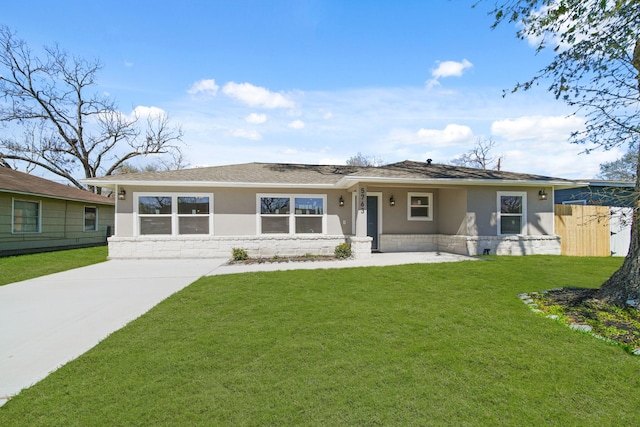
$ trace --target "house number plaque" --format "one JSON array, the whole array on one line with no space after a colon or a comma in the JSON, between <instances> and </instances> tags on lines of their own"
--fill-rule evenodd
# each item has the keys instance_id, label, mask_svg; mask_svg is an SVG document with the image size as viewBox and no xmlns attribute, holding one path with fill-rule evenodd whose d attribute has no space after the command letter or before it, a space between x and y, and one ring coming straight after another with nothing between
<instances>
[{"instance_id":1,"label":"house number plaque","mask_svg":"<svg viewBox=\"0 0 640 427\"><path fill-rule=\"evenodd\" d=\"M363 213L366 209L366 197L367 199L366 189L365 187L361 187L359 192L360 194L359 193L360 202L359 200L360 209Z\"/></svg>"}]
</instances>

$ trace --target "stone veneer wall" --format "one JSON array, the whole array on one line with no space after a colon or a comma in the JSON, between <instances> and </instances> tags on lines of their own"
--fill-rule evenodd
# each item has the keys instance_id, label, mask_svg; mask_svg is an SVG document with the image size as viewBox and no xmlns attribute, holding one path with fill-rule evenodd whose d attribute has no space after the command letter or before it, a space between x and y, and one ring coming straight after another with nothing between
<instances>
[{"instance_id":1,"label":"stone veneer wall","mask_svg":"<svg viewBox=\"0 0 640 427\"><path fill-rule=\"evenodd\" d=\"M470 236L448 235L400 234L382 234L380 238L380 252L438 251L473 256L483 254L487 249L491 255L561 255L560 236Z\"/></svg>"},{"instance_id":2,"label":"stone veneer wall","mask_svg":"<svg viewBox=\"0 0 640 427\"><path fill-rule=\"evenodd\" d=\"M231 258L233 248L245 249L250 257L295 256L308 254L319 255L333 255L336 246L347 241L347 237L340 235L315 235L311 236L174 236L114 237L108 238L109 254L109 259L162 258Z\"/></svg>"},{"instance_id":3,"label":"stone veneer wall","mask_svg":"<svg viewBox=\"0 0 640 427\"><path fill-rule=\"evenodd\" d=\"M371 238L339 235L314 235L310 236L179 236L109 237L109 259L162 258L230 258L233 248L245 249L251 257L294 256L309 254L320 255L333 255L336 245L347 242L351 244L353 257L358 259L371 258ZM472 256L482 255L486 249L490 254L501 255L531 255L536 254L561 255L560 236L476 236L405 234L382 234L380 238L380 252L427 252L438 251Z\"/></svg>"}]
</instances>

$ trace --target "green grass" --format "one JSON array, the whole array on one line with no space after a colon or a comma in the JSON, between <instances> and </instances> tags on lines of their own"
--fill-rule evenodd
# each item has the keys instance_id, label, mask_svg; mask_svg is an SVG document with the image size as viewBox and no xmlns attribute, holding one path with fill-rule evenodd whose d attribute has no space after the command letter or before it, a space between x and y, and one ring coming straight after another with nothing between
<instances>
[{"instance_id":1,"label":"green grass","mask_svg":"<svg viewBox=\"0 0 640 427\"><path fill-rule=\"evenodd\" d=\"M0 258L0 286L7 284L67 270L106 261L107 257L107 246L99 246L95 247L42 253L5 257Z\"/></svg>"},{"instance_id":2,"label":"green grass","mask_svg":"<svg viewBox=\"0 0 640 427\"><path fill-rule=\"evenodd\" d=\"M613 345L575 331L531 311L519 299L517 294L565 286L596 287L622 263L613 258L493 257L486 261L353 269L275 272L206 277L177 293L76 360L0 407L0 426L43 425L333 425L578 425L583 426L636 425L640 408L640 359Z\"/></svg>"}]
</instances>

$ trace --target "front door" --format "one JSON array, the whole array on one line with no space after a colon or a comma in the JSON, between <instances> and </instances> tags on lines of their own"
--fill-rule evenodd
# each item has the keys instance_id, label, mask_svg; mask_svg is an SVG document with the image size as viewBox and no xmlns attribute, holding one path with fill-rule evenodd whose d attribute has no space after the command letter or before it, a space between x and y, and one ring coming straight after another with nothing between
<instances>
[{"instance_id":1,"label":"front door","mask_svg":"<svg viewBox=\"0 0 640 427\"><path fill-rule=\"evenodd\" d=\"M378 196L367 195L367 236L371 237L373 238L372 245L372 250L378 250L378 237L379 239L378 231L379 227L378 200Z\"/></svg>"}]
</instances>

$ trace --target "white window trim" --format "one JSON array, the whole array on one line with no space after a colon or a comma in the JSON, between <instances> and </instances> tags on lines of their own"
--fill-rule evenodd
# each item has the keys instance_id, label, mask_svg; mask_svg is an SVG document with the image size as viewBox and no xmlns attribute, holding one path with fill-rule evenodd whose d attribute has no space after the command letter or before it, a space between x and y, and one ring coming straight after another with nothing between
<instances>
[{"instance_id":1,"label":"white window trim","mask_svg":"<svg viewBox=\"0 0 640 427\"><path fill-rule=\"evenodd\" d=\"M134 236L193 236L214 235L214 194L212 193L167 192L133 192L133 206ZM171 234L159 234L155 235L147 234L144 235L140 234L140 215L138 211L139 207L139 197L172 197L172 213L157 215L159 217L171 217ZM209 224L209 234L179 234L179 217L188 216L190 215L178 215L178 205L177 201L178 197L209 197L209 212L208 216ZM153 215L141 215L144 217Z\"/></svg>"},{"instance_id":2,"label":"white window trim","mask_svg":"<svg viewBox=\"0 0 640 427\"><path fill-rule=\"evenodd\" d=\"M497 236L522 235L526 235L527 224L527 192L505 191L497 191ZM518 196L522 198L522 214L518 215L514 214L501 214L501 196ZM512 234L504 234L500 233L501 225L501 221L503 216L507 217L514 216L521 216L522 220L520 233Z\"/></svg>"},{"instance_id":3,"label":"white window trim","mask_svg":"<svg viewBox=\"0 0 640 427\"><path fill-rule=\"evenodd\" d=\"M327 194L308 194L286 193L258 193L256 196L256 226L257 234L266 236L289 235L327 235ZM290 198L290 210L289 214L264 214L264 216L275 217L289 217L289 233L262 233L262 226L261 197L273 198ZM323 215L295 215L295 198L320 198L323 202ZM295 233L296 216L313 217L322 217L322 233Z\"/></svg>"},{"instance_id":4,"label":"white window trim","mask_svg":"<svg viewBox=\"0 0 640 427\"><path fill-rule=\"evenodd\" d=\"M11 215L11 234L42 234L42 200L30 200L26 199L12 198ZM37 231L15 231L15 202L17 201L33 203L38 203L38 222Z\"/></svg>"},{"instance_id":5,"label":"white window trim","mask_svg":"<svg viewBox=\"0 0 640 427\"><path fill-rule=\"evenodd\" d=\"M419 192L407 192L407 221L433 221L433 213L434 209L433 202L433 193ZM429 215L426 217L413 217L411 214L411 197L427 197L429 201L428 208Z\"/></svg>"},{"instance_id":6,"label":"white window trim","mask_svg":"<svg viewBox=\"0 0 640 427\"><path fill-rule=\"evenodd\" d=\"M95 206L85 205L83 211L83 231L86 232L95 232L99 230L98 214L99 210L97 206ZM95 209L96 218L95 219L95 227L92 229L88 229L86 226L86 210L87 208L91 208Z\"/></svg>"}]
</instances>

